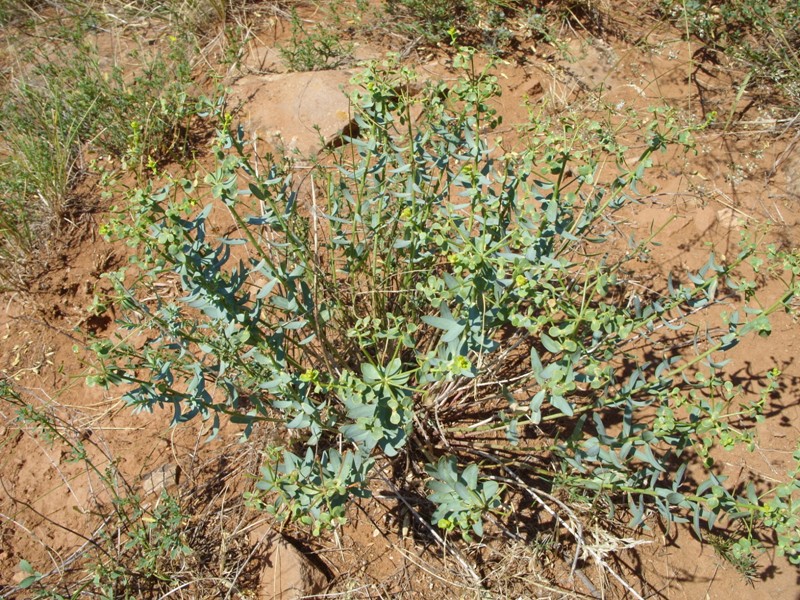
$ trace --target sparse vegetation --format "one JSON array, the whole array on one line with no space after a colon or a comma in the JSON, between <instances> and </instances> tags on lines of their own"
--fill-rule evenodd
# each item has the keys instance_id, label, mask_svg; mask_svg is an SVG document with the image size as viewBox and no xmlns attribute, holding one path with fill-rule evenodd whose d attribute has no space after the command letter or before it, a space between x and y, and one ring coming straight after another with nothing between
<instances>
[{"instance_id":1,"label":"sparse vegetation","mask_svg":"<svg viewBox=\"0 0 800 600\"><path fill-rule=\"evenodd\" d=\"M58 447L67 454L69 461L83 464L88 472L89 486L94 481L96 509L106 512L99 515L99 527L94 535L72 559L79 565L77 578L67 576L71 569L58 567L46 573L36 571L27 560L20 561L19 570L28 575L18 584L18 590L25 590L35 598L77 598L89 593L104 598L141 598L152 597L175 586L187 571L185 561L193 552L186 542L188 523L178 500L163 490L156 499L146 499L134 491L116 469L114 458L104 454L101 446L85 439L81 432L48 407L37 405L35 400L18 391L7 380L0 380L0 400L16 409L18 426L32 435L37 435L50 447Z\"/></svg>"},{"instance_id":2,"label":"sparse vegetation","mask_svg":"<svg viewBox=\"0 0 800 600\"><path fill-rule=\"evenodd\" d=\"M386 6L390 16L400 17L398 25L413 35L417 35L429 42L447 41L449 32L455 33L458 29L473 26L477 17L475 2L471 0L459 0L454 2L446 0L387 0Z\"/></svg>"},{"instance_id":3,"label":"sparse vegetation","mask_svg":"<svg viewBox=\"0 0 800 600\"><path fill-rule=\"evenodd\" d=\"M308 71L332 69L340 66L346 62L352 51L352 45L341 41L341 23L336 12L340 7L338 3L334 3L329 9L332 23L323 22L312 25L305 25L294 9L291 14L291 39L279 49L288 69L294 71Z\"/></svg>"},{"instance_id":4,"label":"sparse vegetation","mask_svg":"<svg viewBox=\"0 0 800 600\"><path fill-rule=\"evenodd\" d=\"M524 14L536 11L532 3L524 2L508 2L492 0L486 2L471 0L385 0L385 9L391 19L395 19L395 28L406 35L428 44L470 45L482 49L491 55L502 55L508 50L514 40L518 21Z\"/></svg>"},{"instance_id":5,"label":"sparse vegetation","mask_svg":"<svg viewBox=\"0 0 800 600\"><path fill-rule=\"evenodd\" d=\"M90 319L114 319L117 329L84 338L92 366L86 382L119 396L134 414L170 408L173 428L199 418L212 440L228 422L238 425L253 456L246 482L225 490L217 511L264 515L279 530L308 541L337 537L360 510L371 519L379 500L403 534L451 555L475 594L505 594L512 582L491 572L490 549L527 547L535 557L573 555L570 576L590 562L631 597L642 597L605 557L637 542L607 533L617 527L690 531L749 581L756 581L768 549L800 565L800 447L763 481L729 476L726 452L753 452L771 400L781 389L780 363L745 380L728 365L732 350L771 333L775 317L797 318L800 255L792 241L745 214L723 250L709 247L696 265L671 269L664 280L640 278L670 223L639 230L627 221L658 192L650 175L661 156L695 156L695 139L710 124L669 106L652 107L645 116L593 97L592 109L561 114L529 104L529 120L516 129L502 121L498 61L530 40L556 48L547 60L556 64L569 28L601 35L605 3L407 0L316 6L294 3L193 0L96 4L0 0L0 19L14 56L0 87L0 289L24 292L63 226L89 207L87 184L99 182L115 206L98 231L115 247L128 247L127 266L111 272L102 261L103 285L88 290ZM19 556L15 583L2 581L0 595L48 598L233 597L250 594L256 579L241 576L253 554L238 523L216 548L204 526L209 498L165 490L148 499L122 476L118 461L91 434L0 371L0 406L13 411L13 427L83 466L92 490L83 547L66 556L41 543L53 565ZM212 59L207 48L232 35L242 42L268 15L287 29L277 47L287 70L314 71L350 64L358 28L396 39L406 57L415 44L448 57L447 83L420 73L397 57L362 65L347 127L314 158L268 154L227 109L215 59L235 71L243 45ZM790 130L798 104L800 8L794 0L654 1L641 13L744 69L736 104L751 84L776 92ZM102 33L132 26L158 28L152 42L109 54L97 44Z\"/></svg>"},{"instance_id":6,"label":"sparse vegetation","mask_svg":"<svg viewBox=\"0 0 800 600\"><path fill-rule=\"evenodd\" d=\"M9 81L3 95L2 178L0 201L0 255L6 259L0 270L0 287L20 289L27 285L23 270L31 270L25 259L59 231L65 217L88 208L77 201L77 188L90 169L90 162L99 160L103 171L141 170L147 165L189 157L192 121L198 110L199 90L193 81L192 62L194 38L190 35L170 36L164 48L153 52L143 48L132 51L126 59L134 65L134 72L125 71L119 63L108 63L88 37L89 24L84 17L73 17L68 22L77 29L57 28L52 46L36 47L23 38L17 42L25 59L17 68L22 75Z\"/></svg>"},{"instance_id":7,"label":"sparse vegetation","mask_svg":"<svg viewBox=\"0 0 800 600\"><path fill-rule=\"evenodd\" d=\"M765 82L771 91L779 91L782 96L777 104L790 106L795 112L800 106L800 33L800 8L796 0L728 0L721 2L709 2L705 0L661 0L661 10L690 36L699 40L713 51L724 53L746 66L753 78L754 87Z\"/></svg>"}]
</instances>

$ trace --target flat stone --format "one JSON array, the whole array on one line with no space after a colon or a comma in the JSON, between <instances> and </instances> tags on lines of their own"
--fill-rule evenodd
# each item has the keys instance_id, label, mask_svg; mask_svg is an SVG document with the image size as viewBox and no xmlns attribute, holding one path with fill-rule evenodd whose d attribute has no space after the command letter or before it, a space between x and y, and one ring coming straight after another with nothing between
<instances>
[{"instance_id":1,"label":"flat stone","mask_svg":"<svg viewBox=\"0 0 800 600\"><path fill-rule=\"evenodd\" d=\"M692 221L698 233L703 234L711 228L716 223L717 215L715 208L707 204L705 207L699 208L691 214Z\"/></svg>"},{"instance_id":2,"label":"flat stone","mask_svg":"<svg viewBox=\"0 0 800 600\"><path fill-rule=\"evenodd\" d=\"M263 564L256 593L257 600L297 600L321 594L328 584L327 578L315 565L294 546L285 539L262 526L250 533L249 540L256 546L261 546L257 555L263 557Z\"/></svg>"},{"instance_id":3,"label":"flat stone","mask_svg":"<svg viewBox=\"0 0 800 600\"><path fill-rule=\"evenodd\" d=\"M746 220L742 215L731 208L724 208L717 211L717 222L724 227L730 229L741 228L746 224Z\"/></svg>"},{"instance_id":4,"label":"flat stone","mask_svg":"<svg viewBox=\"0 0 800 600\"><path fill-rule=\"evenodd\" d=\"M601 86L610 87L618 83L608 77L613 74L613 66L618 60L611 47L600 40L591 40L590 44L582 40L574 40L568 43L570 60L562 60L558 61L564 72L569 74L586 87L593 90L597 89Z\"/></svg>"},{"instance_id":5,"label":"flat stone","mask_svg":"<svg viewBox=\"0 0 800 600\"><path fill-rule=\"evenodd\" d=\"M314 155L348 128L352 117L348 93L355 87L350 84L352 71L317 71L280 74L248 75L239 80L232 86L231 95L234 102L240 101L243 107L238 116L238 121L244 129L248 138L256 136L273 148L291 152L296 151L305 157Z\"/></svg>"},{"instance_id":6,"label":"flat stone","mask_svg":"<svg viewBox=\"0 0 800 600\"><path fill-rule=\"evenodd\" d=\"M142 489L145 496L152 495L160 495L162 491L167 491L177 486L180 472L179 468L176 464L167 463L149 472L142 477Z\"/></svg>"}]
</instances>

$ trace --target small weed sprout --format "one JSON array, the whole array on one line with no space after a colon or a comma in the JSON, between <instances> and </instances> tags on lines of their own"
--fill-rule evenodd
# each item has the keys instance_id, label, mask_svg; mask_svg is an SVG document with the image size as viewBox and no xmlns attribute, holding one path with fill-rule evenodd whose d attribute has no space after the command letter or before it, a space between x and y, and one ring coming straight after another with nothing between
<instances>
[{"instance_id":1,"label":"small weed sprout","mask_svg":"<svg viewBox=\"0 0 800 600\"><path fill-rule=\"evenodd\" d=\"M436 465L429 465L425 468L432 479L426 485L432 492L427 498L437 506L431 521L445 531L459 530L465 541L472 541L471 533L481 538L484 534L483 519L486 514L500 512L502 489L497 482L490 480L479 480L479 467L475 464L470 464L460 473L454 456L440 458Z\"/></svg>"}]
</instances>

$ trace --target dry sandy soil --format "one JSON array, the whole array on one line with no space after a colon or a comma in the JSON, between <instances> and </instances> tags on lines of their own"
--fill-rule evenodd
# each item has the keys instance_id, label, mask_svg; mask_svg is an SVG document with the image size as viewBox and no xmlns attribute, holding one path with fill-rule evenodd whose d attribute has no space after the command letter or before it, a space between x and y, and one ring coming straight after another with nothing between
<instances>
[{"instance_id":1,"label":"dry sandy soil","mask_svg":"<svg viewBox=\"0 0 800 600\"><path fill-rule=\"evenodd\" d=\"M723 65L694 63L692 46L667 30L636 46L610 35L601 40L586 32L574 32L566 42L573 59L529 41L497 68L504 91L499 105L509 139L527 114L521 102L547 103L551 111L593 111L604 105L643 113L651 106L666 103L678 109L682 118L699 120L712 111L734 117L697 134L697 157L671 153L660 156L648 180L658 189L627 217L630 230L641 232L677 216L659 238L662 243L642 269L643 277L703 264L712 245L722 254L734 252L741 227L772 222L771 237L792 247L800 241L800 145L797 125L777 120L768 106L745 91L733 108L742 74ZM109 291L101 274L124 263L126 248L104 242L96 231L104 219L103 204L66 228L66 242L52 255L52 269L31 283L31 291L3 296L0 314L0 373L24 391L24 399L61 420L67 435L80 435L100 471L112 460L120 472L119 486L142 492L146 503L157 501L148 491L161 479L185 501L193 524L186 528L196 554L191 567L209 576L231 574L231 562L241 568L234 597L254 597L261 565L251 532L266 519L243 506L240 497L256 473L266 434L257 432L245 445L236 426L226 426L217 440L208 444L200 424L171 429L166 411L133 415L114 392L86 386L90 337L110 335L115 329L113 309L97 317L86 311L96 293ZM40 573L56 572L75 561L99 528L111 497L94 472L74 460L57 438L52 444L31 424L18 421L15 406L0 403L0 595L21 580L20 560L28 559ZM351 523L332 537L294 539L331 580L327 594L356 598L431 598L476 597L450 556L421 534L392 501L379 498L351 511ZM614 534L647 543L609 555L610 563L643 597L673 599L800 598L800 572L767 548L750 583L684 526L665 533L653 518L647 531L629 531L620 526ZM288 30L279 20L251 40L241 70L229 79L236 96L245 102L237 118L267 139L279 130L283 139L304 152L314 151L318 140L311 126L319 123L329 136L346 125L347 102L337 89L349 80L350 71L285 74L275 47ZM737 379L755 389L765 370L777 365L783 372L780 391L771 399L755 453L723 455L724 468L735 478L774 481L784 476L800 433L800 366L794 357L800 341L790 317L778 316L770 338L749 340L731 353ZM589 561L571 576L568 556L560 557L522 547L510 546L484 549L484 570L500 598L626 597L625 591ZM429 78L448 78L450 57L443 49L427 48L410 52L405 60ZM187 597L223 597L227 592L210 582L198 582ZM360 58L381 57L380 39L364 40L356 50ZM18 590L7 597L27 597Z\"/></svg>"}]
</instances>

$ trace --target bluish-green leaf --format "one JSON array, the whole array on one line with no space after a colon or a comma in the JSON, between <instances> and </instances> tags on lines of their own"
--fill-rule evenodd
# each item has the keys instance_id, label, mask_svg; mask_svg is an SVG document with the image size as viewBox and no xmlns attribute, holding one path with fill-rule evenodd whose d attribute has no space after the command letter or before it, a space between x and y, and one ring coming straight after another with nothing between
<instances>
[{"instance_id":1,"label":"bluish-green leaf","mask_svg":"<svg viewBox=\"0 0 800 600\"><path fill-rule=\"evenodd\" d=\"M571 403L563 397L559 395L554 395L549 398L550 404L555 408L564 414L569 417L573 416L574 412Z\"/></svg>"},{"instance_id":2,"label":"bluish-green leaf","mask_svg":"<svg viewBox=\"0 0 800 600\"><path fill-rule=\"evenodd\" d=\"M554 354L561 352L562 348L561 344L560 344L545 334L540 334L540 339L544 347L550 352Z\"/></svg>"}]
</instances>

